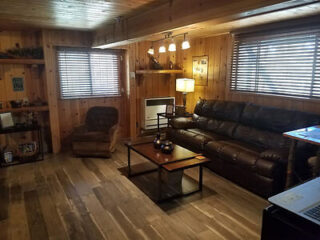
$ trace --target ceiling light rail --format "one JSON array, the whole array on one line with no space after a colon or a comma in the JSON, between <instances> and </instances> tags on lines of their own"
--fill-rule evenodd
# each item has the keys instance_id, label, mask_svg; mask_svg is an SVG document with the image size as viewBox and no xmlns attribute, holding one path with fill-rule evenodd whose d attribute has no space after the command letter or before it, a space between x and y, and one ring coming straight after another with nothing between
<instances>
[{"instance_id":1,"label":"ceiling light rail","mask_svg":"<svg viewBox=\"0 0 320 240\"><path fill-rule=\"evenodd\" d=\"M164 38L157 40L151 42L151 46L148 50L148 54L153 55L154 55L155 51L154 50L154 43L157 42L162 42L162 43L159 48L159 53L165 53L166 51L165 41L168 39L171 39L171 41L168 48L168 51L173 52L177 51L176 50L176 45L174 39L175 38L182 36L184 37L181 47L182 50L185 50L190 48L190 43L186 37L188 33L183 33L175 35L172 35L172 32L166 32L162 34L164 34Z\"/></svg>"}]
</instances>

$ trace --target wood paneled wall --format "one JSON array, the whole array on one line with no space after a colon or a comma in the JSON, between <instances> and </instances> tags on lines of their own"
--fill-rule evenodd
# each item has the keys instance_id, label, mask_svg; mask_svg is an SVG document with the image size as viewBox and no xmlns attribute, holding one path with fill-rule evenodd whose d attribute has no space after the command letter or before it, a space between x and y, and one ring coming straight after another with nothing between
<instances>
[{"instance_id":1,"label":"wood paneled wall","mask_svg":"<svg viewBox=\"0 0 320 240\"><path fill-rule=\"evenodd\" d=\"M145 98L156 97L176 96L175 87L175 80L177 77L181 77L181 74L153 74L135 75L135 70L146 69L150 69L150 59L147 52L151 45L151 42L147 41L136 43L134 43L120 48L127 50L127 56L126 56L128 65L127 67L129 74L128 78L129 82L128 84L130 93L130 97L129 101L130 105L130 136L134 139L141 134L141 108L142 102ZM177 60L182 57L180 51L174 52L169 52L162 54L158 53L157 49L159 49L160 43L159 42L152 44L156 50L155 57L164 68L165 69L169 69L169 60L176 66L174 67L182 68L182 62ZM182 104L180 95L176 100L178 104Z\"/></svg>"},{"instance_id":2,"label":"wood paneled wall","mask_svg":"<svg viewBox=\"0 0 320 240\"><path fill-rule=\"evenodd\" d=\"M183 69L185 73L178 75L149 74L141 75L136 75L134 79L130 73L130 125L131 131L130 136L134 138L141 135L141 103L143 99L153 97L176 96L176 104L182 104L182 94L175 91L175 82L176 78L184 76L192 79L192 56L199 56L208 55L209 59L208 86L195 86L195 93L188 93L187 98L187 111L192 112L196 102L199 98L216 99L225 99L225 94L227 59L228 50L230 39L230 35L222 35L216 37L191 40L191 48L186 50L181 50L181 41L177 40L177 52L168 52L159 54L158 50L161 42L157 42L153 44L155 51L155 57L165 69L168 69L169 61L173 62L176 68ZM132 44L123 47L127 50L129 65L129 71L133 72L140 69L149 69L150 60L146 51L151 47L151 42L146 41Z\"/></svg>"},{"instance_id":3,"label":"wood paneled wall","mask_svg":"<svg viewBox=\"0 0 320 240\"><path fill-rule=\"evenodd\" d=\"M36 66L16 64L0 64L0 102L5 103L9 108L9 101L14 100L19 100L27 97L29 101L33 101L39 98L42 100L47 101L45 76L43 66ZM15 48L17 43L21 47L37 47L42 45L40 34L39 32L32 32L10 31L2 31L0 34L0 52L4 52L9 49ZM12 80L13 77L24 77L24 91L15 92L13 91Z\"/></svg>"},{"instance_id":4,"label":"wood paneled wall","mask_svg":"<svg viewBox=\"0 0 320 240\"><path fill-rule=\"evenodd\" d=\"M52 131L55 136L53 137L53 141L55 141L55 152L59 152L61 141L65 147L68 145L70 138L69 138L74 128L83 124L85 119L86 114L89 108L95 106L113 106L117 108L119 112L121 135L123 137L129 137L129 122L126 99L128 99L125 81L122 85L124 89L124 93L122 97L110 98L100 98L80 99L66 100L60 99L59 82L56 63L55 47L58 46L85 47L91 47L91 36L89 32L71 31L43 31L43 39L45 48L45 57L48 81L48 90L51 124L55 124Z\"/></svg>"},{"instance_id":5,"label":"wood paneled wall","mask_svg":"<svg viewBox=\"0 0 320 240\"><path fill-rule=\"evenodd\" d=\"M10 107L10 100L21 100L27 98L31 103L39 98L43 101L47 101L46 86L46 80L44 67L39 65L31 66L32 65L12 64L0 64L0 101L3 105L3 107ZM41 36L40 32L9 31L0 31L0 52L5 52L9 49L16 48L17 43L21 48L26 47L38 47L42 45ZM25 133L23 134L12 134L5 137L5 135L0 135L0 146L10 145L12 147L17 146L17 144L31 139L32 135L31 133ZM12 77L22 77L24 80L24 90L15 92L12 85ZM47 123L47 113L41 113L39 116L42 126L46 129ZM22 116L19 114L15 114L15 116Z\"/></svg>"},{"instance_id":6,"label":"wood paneled wall","mask_svg":"<svg viewBox=\"0 0 320 240\"><path fill-rule=\"evenodd\" d=\"M190 40L191 48L187 50L181 50L180 45L180 41L177 45L177 51L173 53L158 53L159 43L154 44L155 52L155 56L161 64L167 67L169 59L184 70L183 77L192 78L192 57L206 55L209 57L208 82L208 86L195 86L195 92L187 94L187 111L192 112L196 103L199 98L239 101L245 101L267 106L273 106L283 108L316 113L320 114L319 100L298 99L294 98L262 95L233 92L229 91L229 77L228 73L230 68L232 49L232 38L231 34L225 34L206 38L198 38ZM179 76L155 75L136 76L135 78L130 75L130 136L135 138L141 134L141 115L141 100L148 97L171 96L175 96L177 104L181 104L182 97L180 93L175 92L175 79ZM129 67L129 71L133 72L138 69L149 69L149 58L147 54L147 50L151 45L150 41L130 44L124 48L127 49Z\"/></svg>"}]
</instances>

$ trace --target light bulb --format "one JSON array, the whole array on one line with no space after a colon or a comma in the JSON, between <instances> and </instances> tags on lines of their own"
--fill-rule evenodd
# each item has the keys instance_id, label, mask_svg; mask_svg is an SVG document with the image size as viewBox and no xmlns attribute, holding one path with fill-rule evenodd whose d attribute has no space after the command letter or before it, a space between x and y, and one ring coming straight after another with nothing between
<instances>
[{"instance_id":1,"label":"light bulb","mask_svg":"<svg viewBox=\"0 0 320 240\"><path fill-rule=\"evenodd\" d=\"M169 46L168 50L171 52L177 51L176 50L176 44L175 43L171 43Z\"/></svg>"},{"instance_id":2,"label":"light bulb","mask_svg":"<svg viewBox=\"0 0 320 240\"><path fill-rule=\"evenodd\" d=\"M182 43L182 48L183 50L188 49L190 48L190 44L188 40L184 40Z\"/></svg>"},{"instance_id":3,"label":"light bulb","mask_svg":"<svg viewBox=\"0 0 320 240\"><path fill-rule=\"evenodd\" d=\"M150 47L148 51L148 54L153 55L154 55L154 48L152 47Z\"/></svg>"},{"instance_id":4,"label":"light bulb","mask_svg":"<svg viewBox=\"0 0 320 240\"><path fill-rule=\"evenodd\" d=\"M166 48L163 44L161 47L160 45L159 52L160 53L165 53L166 52Z\"/></svg>"}]
</instances>

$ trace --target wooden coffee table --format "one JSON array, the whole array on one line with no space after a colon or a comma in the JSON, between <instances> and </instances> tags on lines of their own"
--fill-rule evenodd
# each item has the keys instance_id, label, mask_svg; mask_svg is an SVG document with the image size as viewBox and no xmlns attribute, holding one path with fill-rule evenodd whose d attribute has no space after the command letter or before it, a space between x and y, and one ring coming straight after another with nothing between
<instances>
[{"instance_id":1,"label":"wooden coffee table","mask_svg":"<svg viewBox=\"0 0 320 240\"><path fill-rule=\"evenodd\" d=\"M192 194L196 192L202 191L202 176L203 172L202 165L210 161L208 158L200 159L197 158L198 154L191 151L178 145L174 145L174 151L170 154L163 154L161 150L153 148L153 143L137 143L135 144L130 142L126 144L128 151L128 177L132 177L149 173L157 171L157 201L159 202ZM199 167L199 173L198 188L194 190L187 193L181 193L165 198L162 197L162 175L164 170L168 173L178 171L182 171L189 168L198 167ZM131 156L131 150L141 155L148 160L157 166L156 168L151 170L143 171L132 173Z\"/></svg>"}]
</instances>

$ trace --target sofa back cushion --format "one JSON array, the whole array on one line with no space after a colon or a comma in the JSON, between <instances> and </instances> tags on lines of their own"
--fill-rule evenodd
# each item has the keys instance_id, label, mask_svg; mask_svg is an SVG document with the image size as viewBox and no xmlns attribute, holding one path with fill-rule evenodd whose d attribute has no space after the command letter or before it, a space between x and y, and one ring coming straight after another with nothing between
<instances>
[{"instance_id":1,"label":"sofa back cushion","mask_svg":"<svg viewBox=\"0 0 320 240\"><path fill-rule=\"evenodd\" d=\"M290 145L290 141L289 139L282 136L282 134L256 128L244 125L239 124L234 131L233 138L237 139L238 140L243 141L258 147L266 149L282 149L284 148L288 149Z\"/></svg>"},{"instance_id":2,"label":"sofa back cushion","mask_svg":"<svg viewBox=\"0 0 320 240\"><path fill-rule=\"evenodd\" d=\"M202 99L197 102L194 112L194 113L200 116L222 120L238 122L241 116L243 110L245 106L245 103L241 102L222 101L218 100L206 100Z\"/></svg>"},{"instance_id":3,"label":"sofa back cushion","mask_svg":"<svg viewBox=\"0 0 320 240\"><path fill-rule=\"evenodd\" d=\"M251 103L247 103L245 107L242 114L240 119L240 123L260 129L281 133L309 126L316 125L320 123L320 116L318 115L301 112L282 109L278 108L260 106Z\"/></svg>"},{"instance_id":4,"label":"sofa back cushion","mask_svg":"<svg viewBox=\"0 0 320 240\"><path fill-rule=\"evenodd\" d=\"M194 114L193 117L193 119L196 123L196 127L200 129L217 133L225 136L232 137L233 134L236 127L238 123L237 122L218 120L218 119L202 116L200 116L196 114Z\"/></svg>"}]
</instances>

